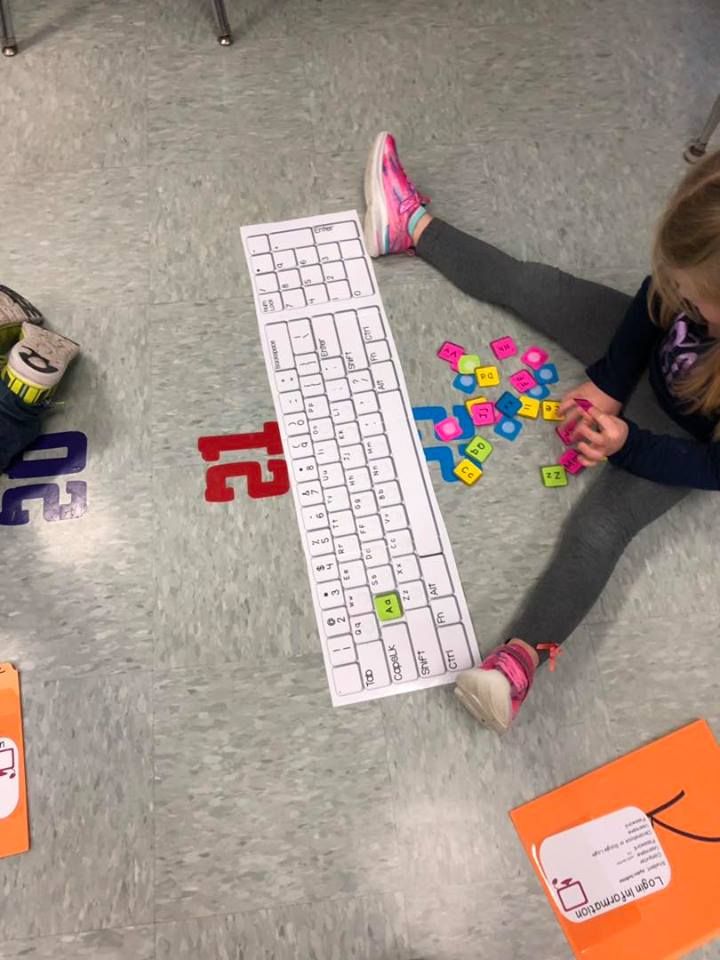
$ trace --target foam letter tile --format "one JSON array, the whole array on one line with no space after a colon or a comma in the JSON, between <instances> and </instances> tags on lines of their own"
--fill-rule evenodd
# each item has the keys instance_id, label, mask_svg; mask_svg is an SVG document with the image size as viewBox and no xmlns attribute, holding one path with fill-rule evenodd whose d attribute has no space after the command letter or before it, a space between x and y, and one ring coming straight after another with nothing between
<instances>
[{"instance_id":1,"label":"foam letter tile","mask_svg":"<svg viewBox=\"0 0 720 960\"><path fill-rule=\"evenodd\" d=\"M493 353L498 360L504 360L516 355L518 351L517 345L511 336L505 336L495 340L490 343L490 347Z\"/></svg>"},{"instance_id":2,"label":"foam letter tile","mask_svg":"<svg viewBox=\"0 0 720 960\"><path fill-rule=\"evenodd\" d=\"M478 386L483 387L488 387L500 385L500 376L498 367L491 365L485 366L477 366L474 370Z\"/></svg>"},{"instance_id":3,"label":"foam letter tile","mask_svg":"<svg viewBox=\"0 0 720 960\"><path fill-rule=\"evenodd\" d=\"M466 353L465 348L450 341L445 341L441 346L437 352L438 357L452 365L457 362L460 357Z\"/></svg>"},{"instance_id":4,"label":"foam letter tile","mask_svg":"<svg viewBox=\"0 0 720 960\"><path fill-rule=\"evenodd\" d=\"M475 436L466 446L464 452L465 456L481 464L485 462L493 451L493 447L492 443L483 437L479 436Z\"/></svg>"},{"instance_id":5,"label":"foam letter tile","mask_svg":"<svg viewBox=\"0 0 720 960\"><path fill-rule=\"evenodd\" d=\"M494 428L494 432L500 436L512 441L516 440L523 428L523 424L514 419L503 417Z\"/></svg>"},{"instance_id":6,"label":"foam letter tile","mask_svg":"<svg viewBox=\"0 0 720 960\"><path fill-rule=\"evenodd\" d=\"M470 486L477 482L483 475L483 470L469 459L463 459L458 463L453 472L464 484Z\"/></svg>"},{"instance_id":7,"label":"foam letter tile","mask_svg":"<svg viewBox=\"0 0 720 960\"><path fill-rule=\"evenodd\" d=\"M448 417L435 425L435 430L436 436L441 440L446 441L451 441L462 435L463 431L456 417Z\"/></svg>"},{"instance_id":8,"label":"foam letter tile","mask_svg":"<svg viewBox=\"0 0 720 960\"><path fill-rule=\"evenodd\" d=\"M522 407L522 401L506 390L495 403L496 408L506 417L513 418L519 412Z\"/></svg>"},{"instance_id":9,"label":"foam letter tile","mask_svg":"<svg viewBox=\"0 0 720 960\"><path fill-rule=\"evenodd\" d=\"M559 401L550 401L546 400L542 402L542 413L543 419L553 421L561 421L565 418L559 412Z\"/></svg>"},{"instance_id":10,"label":"foam letter tile","mask_svg":"<svg viewBox=\"0 0 720 960\"><path fill-rule=\"evenodd\" d=\"M454 388L468 394L474 393L477 387L477 382L474 374L458 374L454 379L452 385Z\"/></svg>"},{"instance_id":11,"label":"foam letter tile","mask_svg":"<svg viewBox=\"0 0 720 960\"><path fill-rule=\"evenodd\" d=\"M547 352L536 346L531 346L522 356L520 361L533 369L533 370L537 370L547 362L549 356Z\"/></svg>"},{"instance_id":12,"label":"foam letter tile","mask_svg":"<svg viewBox=\"0 0 720 960\"><path fill-rule=\"evenodd\" d=\"M531 397L525 396L520 397L522 405L518 413L519 416L530 419L537 419L540 412L540 401Z\"/></svg>"},{"instance_id":13,"label":"foam letter tile","mask_svg":"<svg viewBox=\"0 0 720 960\"><path fill-rule=\"evenodd\" d=\"M548 488L563 487L568 485L568 478L564 466L560 465L541 466L540 471L543 485Z\"/></svg>"},{"instance_id":14,"label":"foam letter tile","mask_svg":"<svg viewBox=\"0 0 720 960\"><path fill-rule=\"evenodd\" d=\"M464 354L457 360L457 369L460 374L472 374L476 368L480 365L480 358L478 355L468 354Z\"/></svg>"},{"instance_id":15,"label":"foam letter tile","mask_svg":"<svg viewBox=\"0 0 720 960\"><path fill-rule=\"evenodd\" d=\"M521 370L509 376L509 380L513 387L520 393L526 393L538 384L537 378L529 371L525 370Z\"/></svg>"}]
</instances>

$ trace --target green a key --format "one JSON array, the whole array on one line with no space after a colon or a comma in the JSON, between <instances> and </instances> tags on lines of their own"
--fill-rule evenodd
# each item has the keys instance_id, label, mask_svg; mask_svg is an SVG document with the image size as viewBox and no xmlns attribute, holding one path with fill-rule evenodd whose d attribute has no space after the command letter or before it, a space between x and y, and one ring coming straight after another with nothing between
<instances>
[{"instance_id":1,"label":"green a key","mask_svg":"<svg viewBox=\"0 0 720 960\"><path fill-rule=\"evenodd\" d=\"M403 613L403 607L398 593L394 591L383 594L376 595L374 598L374 604L377 615L381 621L390 621L402 617Z\"/></svg>"}]
</instances>

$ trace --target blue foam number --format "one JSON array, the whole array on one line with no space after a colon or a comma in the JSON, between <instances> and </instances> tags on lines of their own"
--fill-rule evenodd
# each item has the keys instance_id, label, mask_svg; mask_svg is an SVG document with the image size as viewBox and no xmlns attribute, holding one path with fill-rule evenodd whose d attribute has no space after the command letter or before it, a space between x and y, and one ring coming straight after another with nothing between
<instances>
[{"instance_id":1,"label":"blue foam number","mask_svg":"<svg viewBox=\"0 0 720 960\"><path fill-rule=\"evenodd\" d=\"M87 484L82 481L66 481L66 491L70 497L70 504L60 504L60 490L58 484L54 483L31 484L6 490L3 495L0 510L0 525L23 525L29 523L30 517L29 512L23 508L23 501L27 499L42 499L44 520L51 522L80 518L87 510Z\"/></svg>"},{"instance_id":2,"label":"blue foam number","mask_svg":"<svg viewBox=\"0 0 720 960\"><path fill-rule=\"evenodd\" d=\"M6 473L10 479L26 479L42 477L50 477L81 472L85 468L87 461L87 436L79 430L42 434L10 463ZM26 455L34 451L49 450L59 450L65 448L67 452L63 455L42 459L26 459Z\"/></svg>"}]
</instances>

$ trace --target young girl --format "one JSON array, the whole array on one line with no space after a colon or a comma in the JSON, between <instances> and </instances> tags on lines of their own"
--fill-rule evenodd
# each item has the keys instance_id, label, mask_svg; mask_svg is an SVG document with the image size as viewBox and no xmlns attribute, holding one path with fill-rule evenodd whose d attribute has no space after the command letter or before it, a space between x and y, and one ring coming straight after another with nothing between
<instances>
[{"instance_id":1,"label":"young girl","mask_svg":"<svg viewBox=\"0 0 720 960\"><path fill-rule=\"evenodd\" d=\"M0 472L4 471L12 459L36 439L40 431L42 417L47 412L49 402L64 373L79 349L73 341L43 328L44 317L32 304L10 288L0 285Z\"/></svg>"},{"instance_id":2,"label":"young girl","mask_svg":"<svg viewBox=\"0 0 720 960\"><path fill-rule=\"evenodd\" d=\"M372 256L411 250L438 269L459 288L474 297L508 309L586 365L587 380L567 393L560 408L573 431L582 464L600 470L564 524L554 556L513 620L509 640L491 652L480 667L460 674L455 693L475 718L505 732L529 693L539 663L557 657L559 646L573 632L599 596L627 544L644 527L696 489L720 490L720 152L710 155L688 173L675 192L659 224L653 249L652 272L634 297L542 264L522 262L428 214L423 199L402 168L393 136L384 132L375 140L366 169L366 242Z\"/></svg>"}]
</instances>

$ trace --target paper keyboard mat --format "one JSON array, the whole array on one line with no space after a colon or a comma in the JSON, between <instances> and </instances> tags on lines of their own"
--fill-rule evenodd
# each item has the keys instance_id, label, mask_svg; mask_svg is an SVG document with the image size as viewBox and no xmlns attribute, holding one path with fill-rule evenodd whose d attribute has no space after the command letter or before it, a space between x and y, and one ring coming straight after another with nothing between
<instances>
[{"instance_id":1,"label":"paper keyboard mat","mask_svg":"<svg viewBox=\"0 0 720 960\"><path fill-rule=\"evenodd\" d=\"M457 672L480 661L477 644L447 532L436 499L414 421L403 372L355 211L243 227L241 233L252 282L262 346L286 456L333 703L341 705L452 682Z\"/></svg>"}]
</instances>

